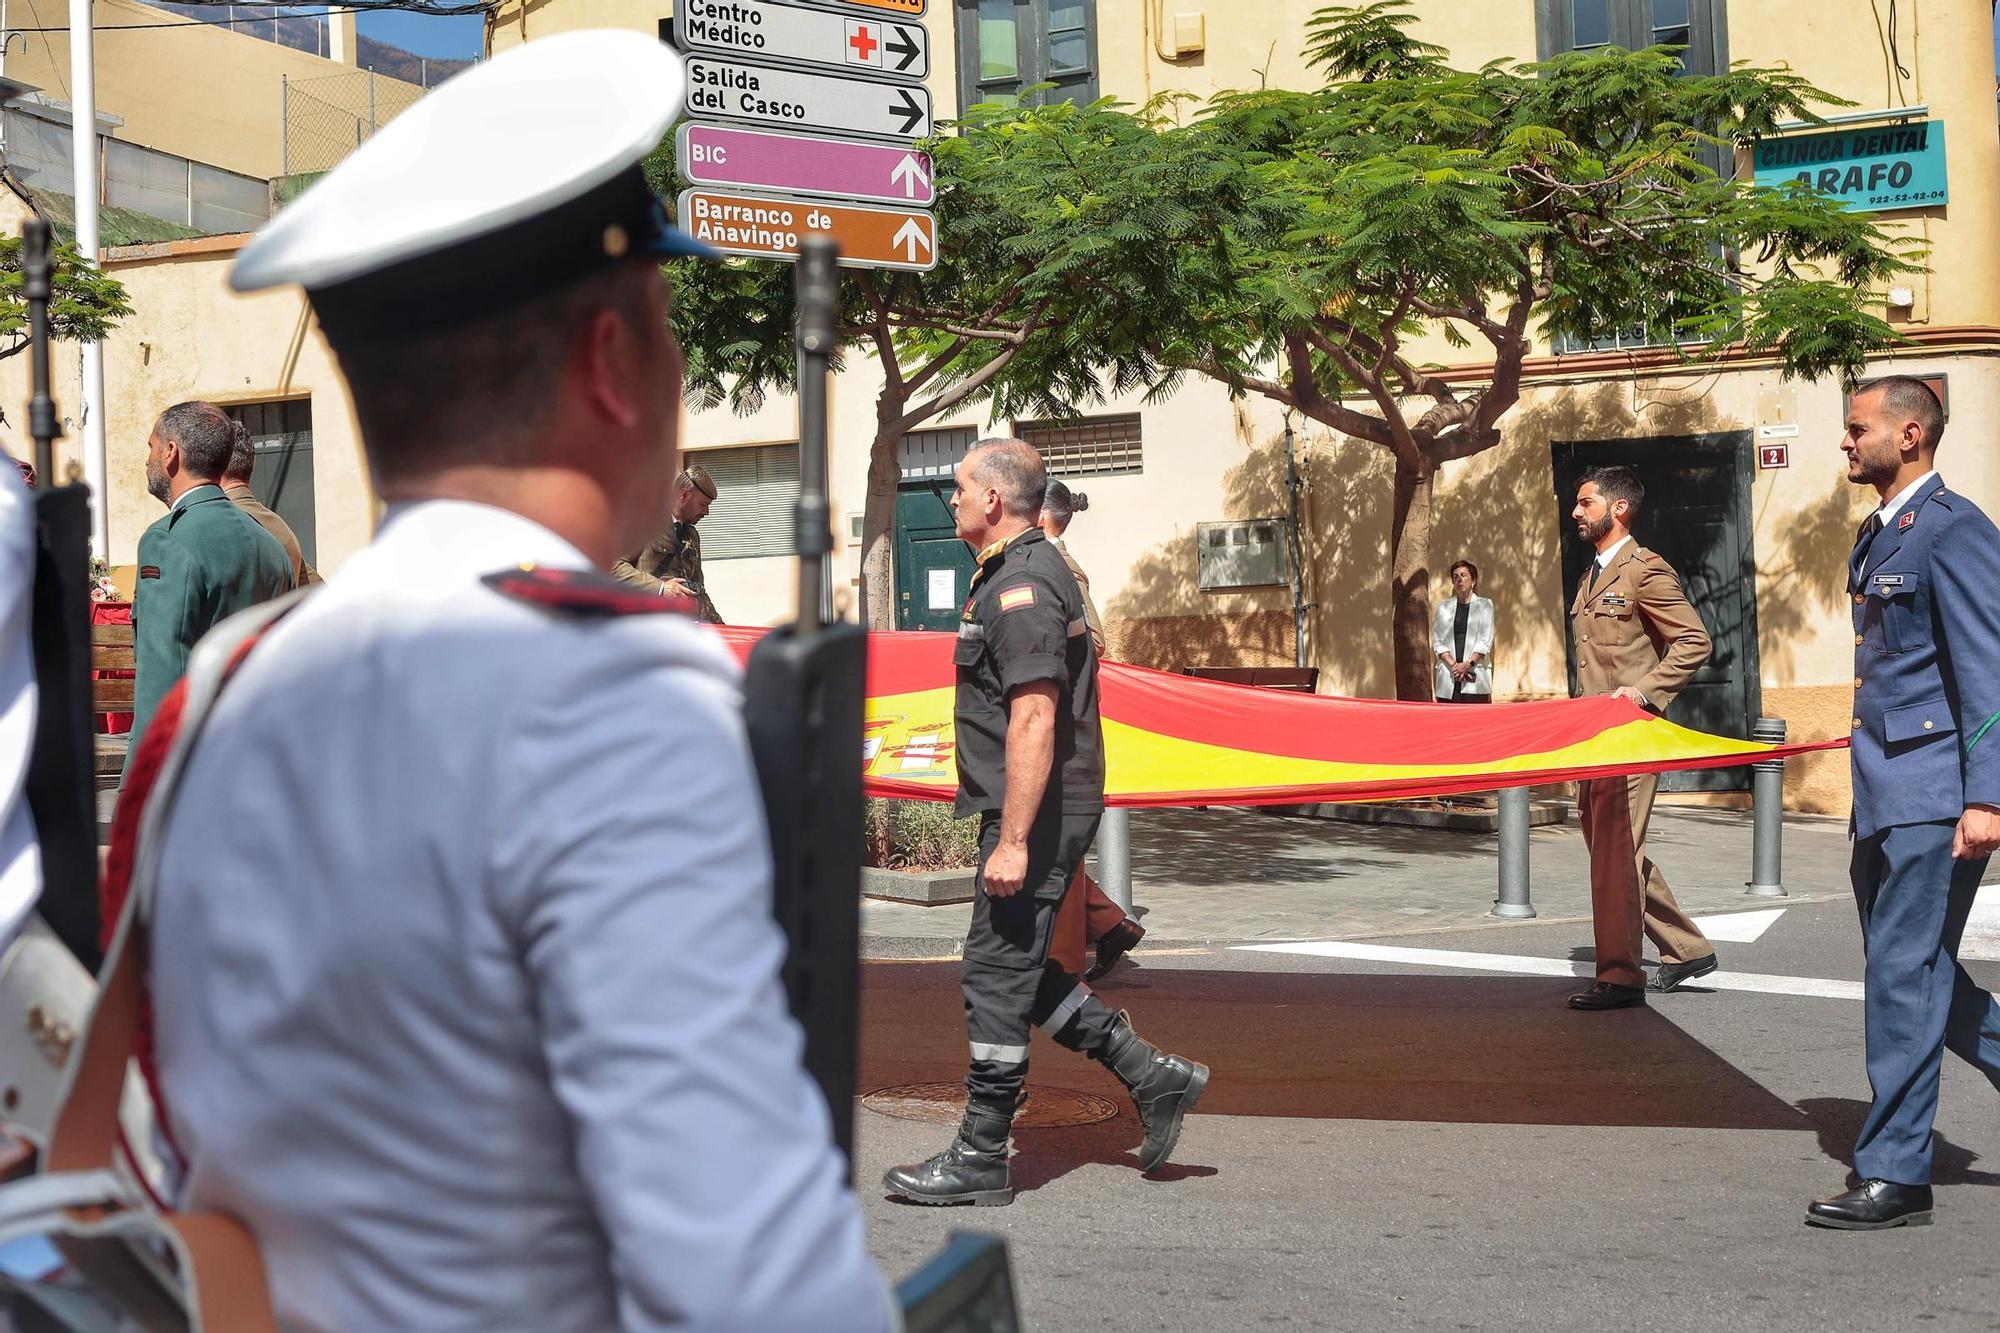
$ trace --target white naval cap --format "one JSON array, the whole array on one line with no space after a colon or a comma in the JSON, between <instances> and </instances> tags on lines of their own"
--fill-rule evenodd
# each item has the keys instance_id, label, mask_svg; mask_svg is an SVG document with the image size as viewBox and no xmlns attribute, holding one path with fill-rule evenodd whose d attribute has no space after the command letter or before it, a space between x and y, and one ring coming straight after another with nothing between
<instances>
[{"instance_id":1,"label":"white naval cap","mask_svg":"<svg viewBox=\"0 0 2000 1333\"><path fill-rule=\"evenodd\" d=\"M588 30L530 41L447 81L373 136L263 229L242 252L229 274L232 287L245 292L294 283L305 286L328 337L435 332L494 314L629 259L715 254L673 226L640 168L681 111L686 76L679 55L656 39L627 30Z\"/></svg>"}]
</instances>

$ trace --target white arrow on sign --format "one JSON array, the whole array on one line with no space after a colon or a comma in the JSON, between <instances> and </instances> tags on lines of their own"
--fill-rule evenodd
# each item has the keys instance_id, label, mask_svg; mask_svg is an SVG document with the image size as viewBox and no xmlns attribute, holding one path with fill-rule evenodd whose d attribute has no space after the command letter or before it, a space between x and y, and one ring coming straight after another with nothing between
<instances>
[{"instance_id":1,"label":"white arrow on sign","mask_svg":"<svg viewBox=\"0 0 2000 1333\"><path fill-rule=\"evenodd\" d=\"M928 178L918 157L913 154L906 154L891 171L891 182L903 186L906 198L916 199L920 191L928 198Z\"/></svg>"},{"instance_id":2,"label":"white arrow on sign","mask_svg":"<svg viewBox=\"0 0 2000 1333\"><path fill-rule=\"evenodd\" d=\"M927 255L931 248L931 241L914 218L905 221L896 233L892 242L894 248L905 250L909 261L913 263L920 261L918 251L920 246Z\"/></svg>"},{"instance_id":3,"label":"white arrow on sign","mask_svg":"<svg viewBox=\"0 0 2000 1333\"><path fill-rule=\"evenodd\" d=\"M922 25L792 6L780 0L681 0L672 19L674 44L684 51L709 51L756 61L777 60L889 74L918 80L929 75L928 36Z\"/></svg>"},{"instance_id":4,"label":"white arrow on sign","mask_svg":"<svg viewBox=\"0 0 2000 1333\"><path fill-rule=\"evenodd\" d=\"M930 92L925 87L888 84L866 79L760 66L704 57L691 57L687 62L687 111L704 119L728 119L797 128L820 128L852 136L885 139L928 138L932 129Z\"/></svg>"}]
</instances>

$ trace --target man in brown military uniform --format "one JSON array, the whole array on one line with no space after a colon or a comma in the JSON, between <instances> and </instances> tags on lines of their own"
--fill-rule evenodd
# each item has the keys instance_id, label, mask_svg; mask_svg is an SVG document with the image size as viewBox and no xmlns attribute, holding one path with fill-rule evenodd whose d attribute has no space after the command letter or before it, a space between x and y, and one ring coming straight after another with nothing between
<instances>
[{"instance_id":1,"label":"man in brown military uniform","mask_svg":"<svg viewBox=\"0 0 2000 1333\"><path fill-rule=\"evenodd\" d=\"M1661 713L1710 656L1711 640L1674 571L1662 558L1633 541L1629 532L1644 503L1644 488L1630 468L1599 468L1584 474L1571 515L1580 537L1595 546L1597 555L1576 593L1570 613L1580 696L1611 694ZM1570 1007L1589 1011L1644 1005L1646 982L1641 966L1642 932L1658 947L1662 964L1650 988L1668 992L1718 966L1713 946L1680 908L1661 873L1645 854L1644 837L1657 786L1657 774L1642 774L1579 782L1579 812L1590 857L1597 981L1568 1000Z\"/></svg>"},{"instance_id":2,"label":"man in brown military uniform","mask_svg":"<svg viewBox=\"0 0 2000 1333\"><path fill-rule=\"evenodd\" d=\"M701 621L720 624L723 620L706 591L701 562L700 543L696 525L709 511L717 496L717 487L707 470L696 463L685 468L676 481L670 508L671 521L666 530L639 553L613 564L612 573L622 580L666 596L685 596L697 602Z\"/></svg>"},{"instance_id":3,"label":"man in brown military uniform","mask_svg":"<svg viewBox=\"0 0 2000 1333\"><path fill-rule=\"evenodd\" d=\"M280 543L293 567L295 586L318 584L323 581L304 556L299 539L286 521L254 496L251 485L255 462L254 443L243 421L234 420L234 437L229 464L222 478L223 493L237 508L251 517Z\"/></svg>"}]
</instances>

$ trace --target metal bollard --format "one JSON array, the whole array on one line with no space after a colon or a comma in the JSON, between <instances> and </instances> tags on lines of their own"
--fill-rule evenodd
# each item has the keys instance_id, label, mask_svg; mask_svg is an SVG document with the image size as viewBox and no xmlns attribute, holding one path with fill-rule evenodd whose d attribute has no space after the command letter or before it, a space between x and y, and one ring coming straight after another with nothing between
<instances>
[{"instance_id":1,"label":"metal bollard","mask_svg":"<svg viewBox=\"0 0 2000 1333\"><path fill-rule=\"evenodd\" d=\"M1498 895L1489 915L1501 918L1520 919L1534 918L1537 914L1530 901L1530 852L1529 788L1515 787L1498 791L1499 836Z\"/></svg>"},{"instance_id":2,"label":"metal bollard","mask_svg":"<svg viewBox=\"0 0 2000 1333\"><path fill-rule=\"evenodd\" d=\"M1752 765L1753 827L1752 877L1746 886L1746 895L1779 898L1788 896L1782 884L1782 822L1785 761L1767 760ZM1758 718L1752 726L1752 740L1781 744L1786 739L1786 724L1783 719Z\"/></svg>"},{"instance_id":3,"label":"metal bollard","mask_svg":"<svg viewBox=\"0 0 2000 1333\"><path fill-rule=\"evenodd\" d=\"M1130 916L1133 909L1131 863L1131 816L1128 808L1106 808L1098 830L1097 851L1100 888Z\"/></svg>"}]
</instances>

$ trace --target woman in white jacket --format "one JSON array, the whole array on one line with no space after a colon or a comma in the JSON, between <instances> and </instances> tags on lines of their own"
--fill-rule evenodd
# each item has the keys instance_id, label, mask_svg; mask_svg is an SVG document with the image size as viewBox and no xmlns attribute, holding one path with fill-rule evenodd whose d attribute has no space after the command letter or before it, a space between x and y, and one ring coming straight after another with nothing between
<instances>
[{"instance_id":1,"label":"woman in white jacket","mask_svg":"<svg viewBox=\"0 0 2000 1333\"><path fill-rule=\"evenodd\" d=\"M1467 560L1459 560L1449 568L1453 596L1438 605L1433 621L1433 647L1438 662L1433 675L1436 701L1458 703L1490 703L1492 698L1491 658L1494 644L1494 608L1492 600L1475 595L1479 576L1476 566Z\"/></svg>"}]
</instances>

